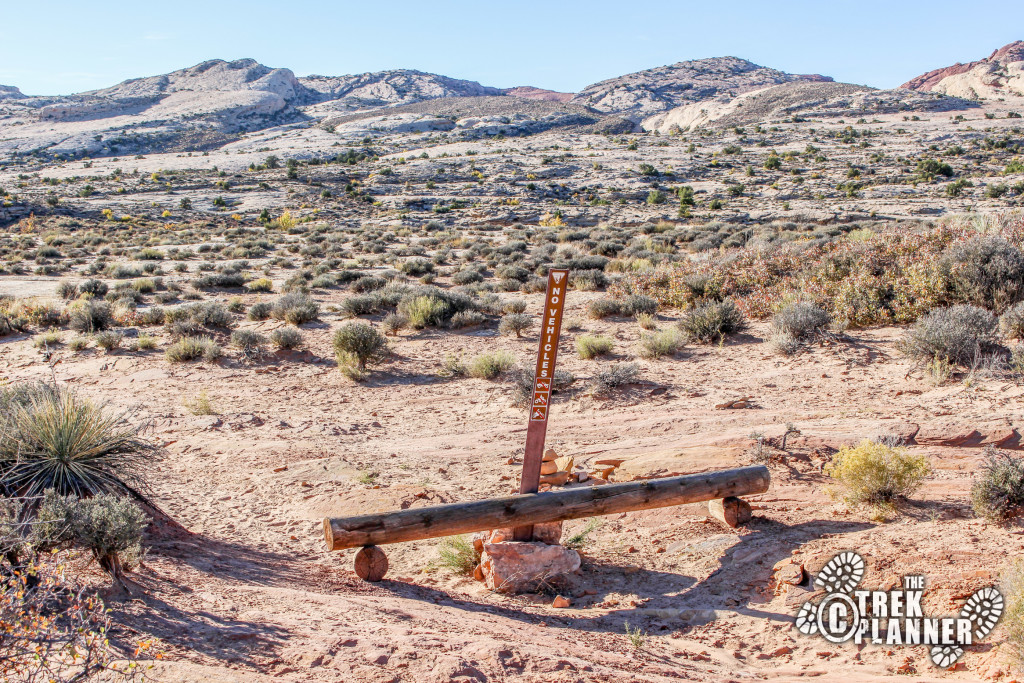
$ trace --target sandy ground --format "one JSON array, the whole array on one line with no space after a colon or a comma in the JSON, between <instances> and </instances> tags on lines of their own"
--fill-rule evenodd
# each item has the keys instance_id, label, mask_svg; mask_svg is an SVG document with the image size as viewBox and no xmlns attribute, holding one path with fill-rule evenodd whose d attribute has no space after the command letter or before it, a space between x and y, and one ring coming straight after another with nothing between
<instances>
[{"instance_id":1,"label":"sandy ground","mask_svg":"<svg viewBox=\"0 0 1024 683\"><path fill-rule=\"evenodd\" d=\"M937 616L957 612L971 591L997 582L999 571L1024 549L1023 527L986 524L971 514L967 494L984 449L939 444L978 429L969 442L1000 439L1024 422L1021 386L979 377L935 388L894 349L900 330L870 329L787 358L770 353L762 323L722 346L690 347L671 360L641 361L644 382L603 401L579 392L554 402L547 445L584 463L604 457L626 457L618 479L748 464L751 432L779 437L791 421L801 432L771 464L771 491L751 498L755 518L735 531L706 518L703 504L603 517L585 549L583 570L567 590L573 606L554 610L551 595L509 597L489 593L479 584L439 566L435 540L387 546L391 569L381 584L363 583L352 572L353 551L326 552L320 526L322 518L478 499L512 492L525 435L526 414L510 405L508 383L437 377L444 356L505 348L524 361L535 353L536 330L519 341L488 331L407 333L395 342L395 356L360 386L342 377L330 356L330 333L342 320L329 314L303 329L310 350L267 356L260 362L170 365L160 353L56 352L52 369L27 337L8 337L0 342L0 378L12 380L57 378L89 396L135 411L167 453L151 474L155 502L185 529L155 528L136 597L113 604L124 634L155 634L166 656L151 672L160 681L580 681L749 680L844 676L859 681L911 673L921 679L1013 679L1001 630L969 649L955 672L930 665L925 647L839 646L795 632L793 617L808 593L796 587L775 595L770 586L773 565L791 556L814 573L839 550L855 549L869 561L864 586L886 588L910 572L927 574L926 609ZM830 497L821 467L826 449L882 433L913 433L917 427L934 472L903 513L883 523ZM561 365L585 379L600 365L631 356L641 331L634 321L583 321L583 328L616 338L612 358L582 362L572 351L574 332L563 333ZM205 388L218 414L193 416L182 403ZM591 293L572 294L566 319L580 318ZM743 396L755 397L748 410L716 410L716 403ZM639 649L626 637L625 623L649 634ZM242 323L267 332L278 323ZM539 294L526 296L533 311L542 302ZM570 533L586 522L567 522Z\"/></svg>"}]
</instances>

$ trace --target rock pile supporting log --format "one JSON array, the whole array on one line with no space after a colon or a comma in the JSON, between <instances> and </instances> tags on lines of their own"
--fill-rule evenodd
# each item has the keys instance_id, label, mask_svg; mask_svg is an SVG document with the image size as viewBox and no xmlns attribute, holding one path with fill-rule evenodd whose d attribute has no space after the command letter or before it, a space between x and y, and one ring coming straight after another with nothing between
<instances>
[{"instance_id":1,"label":"rock pile supporting log","mask_svg":"<svg viewBox=\"0 0 1024 683\"><path fill-rule=\"evenodd\" d=\"M325 518L324 523L325 540L329 549L335 550L447 536L508 527L513 527L691 503L736 496L760 494L768 490L771 475L766 467L757 465L746 467L667 478L635 481L598 487L580 487L471 502L344 518Z\"/></svg>"}]
</instances>

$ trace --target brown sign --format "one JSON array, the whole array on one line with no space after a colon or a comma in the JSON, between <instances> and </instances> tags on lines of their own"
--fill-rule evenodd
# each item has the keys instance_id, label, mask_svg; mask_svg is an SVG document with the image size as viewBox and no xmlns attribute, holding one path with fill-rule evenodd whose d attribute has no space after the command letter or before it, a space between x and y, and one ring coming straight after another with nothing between
<instances>
[{"instance_id":1,"label":"brown sign","mask_svg":"<svg viewBox=\"0 0 1024 683\"><path fill-rule=\"evenodd\" d=\"M541 330L541 335L535 374L534 393L531 408L530 422L546 422L547 418L563 313L568 274L568 270L551 270L549 274Z\"/></svg>"},{"instance_id":2,"label":"brown sign","mask_svg":"<svg viewBox=\"0 0 1024 683\"><path fill-rule=\"evenodd\" d=\"M568 279L568 270L549 270L539 346L534 378L534 389L528 425L522 478L520 493L533 493L538 490L550 402ZM532 535L532 526L516 528L515 540L528 540Z\"/></svg>"}]
</instances>

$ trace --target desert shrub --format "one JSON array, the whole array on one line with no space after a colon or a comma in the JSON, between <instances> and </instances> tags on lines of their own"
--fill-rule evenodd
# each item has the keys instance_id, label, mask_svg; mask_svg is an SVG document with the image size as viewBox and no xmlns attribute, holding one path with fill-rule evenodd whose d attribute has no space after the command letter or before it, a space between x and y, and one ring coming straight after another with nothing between
<instances>
[{"instance_id":1,"label":"desert shrub","mask_svg":"<svg viewBox=\"0 0 1024 683\"><path fill-rule=\"evenodd\" d=\"M383 288L388 283L384 278L370 275L359 277L359 278L352 282L350 288L353 292L360 293L364 293L374 291Z\"/></svg>"},{"instance_id":2,"label":"desert shrub","mask_svg":"<svg viewBox=\"0 0 1024 683\"><path fill-rule=\"evenodd\" d=\"M148 326L165 324L165 311L162 307L156 306L152 306L137 313L136 322L140 325Z\"/></svg>"},{"instance_id":3,"label":"desert shrub","mask_svg":"<svg viewBox=\"0 0 1024 683\"><path fill-rule=\"evenodd\" d=\"M924 361L941 358L955 364L968 365L995 342L997 319L992 313L973 305L963 304L931 311L907 331L899 347L909 357Z\"/></svg>"},{"instance_id":4,"label":"desert shrub","mask_svg":"<svg viewBox=\"0 0 1024 683\"><path fill-rule=\"evenodd\" d=\"M335 331L332 340L333 346L339 366L352 365L360 372L365 370L368 365L383 362L390 353L389 345L385 337L369 324L358 322L348 322Z\"/></svg>"},{"instance_id":5,"label":"desert shrub","mask_svg":"<svg viewBox=\"0 0 1024 683\"><path fill-rule=\"evenodd\" d=\"M250 320L255 321L265 320L270 317L273 307L270 303L264 302L258 302L249 307L246 317Z\"/></svg>"},{"instance_id":6,"label":"desert shrub","mask_svg":"<svg viewBox=\"0 0 1024 683\"><path fill-rule=\"evenodd\" d=\"M590 392L595 395L604 395L615 389L625 385L634 384L639 381L640 369L636 363L628 362L622 362L599 370L592 378L588 385Z\"/></svg>"},{"instance_id":7,"label":"desert shrub","mask_svg":"<svg viewBox=\"0 0 1024 683\"><path fill-rule=\"evenodd\" d=\"M142 558L142 534L148 520L144 512L126 496L103 492L87 498L80 498L76 495L59 495L52 489L47 492L39 512L39 518L49 524L54 531L50 536L50 540L80 546L90 551L102 569L119 581L125 570L131 570Z\"/></svg>"},{"instance_id":8,"label":"desert shrub","mask_svg":"<svg viewBox=\"0 0 1024 683\"><path fill-rule=\"evenodd\" d=\"M403 273L412 277L417 277L434 271L434 265L430 260L420 257L414 257L404 261L398 265L398 270Z\"/></svg>"},{"instance_id":9,"label":"desert shrub","mask_svg":"<svg viewBox=\"0 0 1024 683\"><path fill-rule=\"evenodd\" d=\"M644 295L633 294L625 296L620 305L620 314L626 316L636 317L643 314L652 315L657 312L658 304L656 300L651 297Z\"/></svg>"},{"instance_id":10,"label":"desert shrub","mask_svg":"<svg viewBox=\"0 0 1024 683\"><path fill-rule=\"evenodd\" d=\"M1006 639L1015 657L1018 667L1024 666L1024 559L1016 558L1003 574L1001 584L1002 592L1005 597L1005 609L1002 625Z\"/></svg>"},{"instance_id":11,"label":"desert shrub","mask_svg":"<svg viewBox=\"0 0 1024 683\"><path fill-rule=\"evenodd\" d=\"M57 286L56 295L60 298L67 300L76 299L79 293L77 285L67 281L63 281Z\"/></svg>"},{"instance_id":12,"label":"desert shrub","mask_svg":"<svg viewBox=\"0 0 1024 683\"><path fill-rule=\"evenodd\" d=\"M454 329L459 329L481 325L487 321L487 316L478 311L467 310L456 313L449 322L449 326Z\"/></svg>"},{"instance_id":13,"label":"desert shrub","mask_svg":"<svg viewBox=\"0 0 1024 683\"><path fill-rule=\"evenodd\" d=\"M504 313L523 313L526 311L527 305L526 301L519 299L513 299L503 303L501 308Z\"/></svg>"},{"instance_id":14,"label":"desert shrub","mask_svg":"<svg viewBox=\"0 0 1024 683\"><path fill-rule=\"evenodd\" d=\"M589 317L593 319L602 319L608 317L620 315L622 312L622 303L616 300L607 298L593 300L588 304L587 311Z\"/></svg>"},{"instance_id":15,"label":"desert shrub","mask_svg":"<svg viewBox=\"0 0 1024 683\"><path fill-rule=\"evenodd\" d=\"M521 313L509 313L502 317L499 326L499 333L504 335L513 334L519 339L522 333L530 329L533 324L533 318L529 314Z\"/></svg>"},{"instance_id":16,"label":"desert shrub","mask_svg":"<svg viewBox=\"0 0 1024 683\"><path fill-rule=\"evenodd\" d=\"M478 270L472 269L467 269L457 272L452 278L453 283L457 285L466 285L484 281L483 275Z\"/></svg>"},{"instance_id":17,"label":"desert shrub","mask_svg":"<svg viewBox=\"0 0 1024 683\"><path fill-rule=\"evenodd\" d=\"M709 343L720 341L729 335L737 333L746 328L746 322L742 313L732 300L723 301L709 301L696 306L685 312L679 322L679 327L691 340L701 343Z\"/></svg>"},{"instance_id":18,"label":"desert shrub","mask_svg":"<svg viewBox=\"0 0 1024 683\"><path fill-rule=\"evenodd\" d=\"M1024 253L1001 236L983 235L953 246L941 264L952 292L960 301L997 311L1001 311L1024 299Z\"/></svg>"},{"instance_id":19,"label":"desert shrub","mask_svg":"<svg viewBox=\"0 0 1024 683\"><path fill-rule=\"evenodd\" d=\"M381 324L384 334L390 336L395 336L400 331L409 326L409 319L400 313L392 313L385 316Z\"/></svg>"},{"instance_id":20,"label":"desert shrub","mask_svg":"<svg viewBox=\"0 0 1024 683\"><path fill-rule=\"evenodd\" d=\"M439 543L437 547L438 551L439 563L443 566L459 574L472 574L481 557L477 552L471 539L464 535L445 537Z\"/></svg>"},{"instance_id":21,"label":"desert shrub","mask_svg":"<svg viewBox=\"0 0 1024 683\"><path fill-rule=\"evenodd\" d=\"M787 305L773 316L769 333L769 342L776 351L786 355L794 353L806 342L822 334L831 321L831 316L822 308L811 302L802 302L798 301Z\"/></svg>"},{"instance_id":22,"label":"desert shrub","mask_svg":"<svg viewBox=\"0 0 1024 683\"><path fill-rule=\"evenodd\" d=\"M399 303L398 312L407 318L412 329L423 329L427 327L436 327L441 325L445 322L448 309L446 302L437 297L426 295L404 299Z\"/></svg>"},{"instance_id":23,"label":"desert shrub","mask_svg":"<svg viewBox=\"0 0 1024 683\"><path fill-rule=\"evenodd\" d=\"M575 344L579 358L587 360L610 353L614 345L614 341L607 336L599 335L584 334L576 338Z\"/></svg>"},{"instance_id":24,"label":"desert shrub","mask_svg":"<svg viewBox=\"0 0 1024 683\"><path fill-rule=\"evenodd\" d=\"M132 413L107 411L106 406L81 397L68 388L41 384L22 384L0 392L0 487L9 495L14 492L26 497L40 497L49 488L63 495L87 496L107 492L119 492L141 497L144 489L142 474L153 459L153 447L140 436L140 429L128 423Z\"/></svg>"},{"instance_id":25,"label":"desert shrub","mask_svg":"<svg viewBox=\"0 0 1024 683\"><path fill-rule=\"evenodd\" d=\"M856 446L843 446L826 467L825 472L846 490L845 500L851 504L889 505L901 498L905 498L917 490L930 470L924 454L911 454L904 448L891 446L866 439Z\"/></svg>"},{"instance_id":26,"label":"desert shrub","mask_svg":"<svg viewBox=\"0 0 1024 683\"><path fill-rule=\"evenodd\" d=\"M368 315L376 312L380 306L380 300L375 294L365 294L351 296L343 300L339 306L340 312L349 317L356 317L362 315Z\"/></svg>"},{"instance_id":27,"label":"desert shrub","mask_svg":"<svg viewBox=\"0 0 1024 683\"><path fill-rule=\"evenodd\" d=\"M295 349L301 347L303 343L302 333L298 329L281 327L273 331L270 336L270 342L278 349Z\"/></svg>"},{"instance_id":28,"label":"desert shrub","mask_svg":"<svg viewBox=\"0 0 1024 683\"><path fill-rule=\"evenodd\" d=\"M124 681L137 679L143 669L136 657L153 645L151 640L138 641L133 654L130 646L128 656L108 635L114 628L109 611L93 590L77 580L73 572L69 572L65 553L41 553L19 567L4 566L4 577L0 582L0 622L4 627L4 637L0 645L0 658L5 678L12 681L72 681L99 680ZM2 538L5 547L18 537Z\"/></svg>"},{"instance_id":29,"label":"desert shrub","mask_svg":"<svg viewBox=\"0 0 1024 683\"><path fill-rule=\"evenodd\" d=\"M100 280L91 279L83 282L78 285L78 291L82 294L88 294L94 297L102 297L106 295L108 291L108 286Z\"/></svg>"},{"instance_id":30,"label":"desert shrub","mask_svg":"<svg viewBox=\"0 0 1024 683\"><path fill-rule=\"evenodd\" d=\"M93 333L105 330L112 326L114 321L109 304L102 302L89 300L76 305L71 311L68 324L71 329L84 333Z\"/></svg>"},{"instance_id":31,"label":"desert shrub","mask_svg":"<svg viewBox=\"0 0 1024 683\"><path fill-rule=\"evenodd\" d=\"M993 520L1004 520L1024 512L1024 457L1003 453L996 453L993 448L986 455L986 460L976 476L971 489L971 501L973 510L977 515Z\"/></svg>"},{"instance_id":32,"label":"desert shrub","mask_svg":"<svg viewBox=\"0 0 1024 683\"><path fill-rule=\"evenodd\" d=\"M683 337L676 329L669 329L641 335L639 346L639 356L646 359L655 359L667 356L671 356L678 352L683 346Z\"/></svg>"},{"instance_id":33,"label":"desert shrub","mask_svg":"<svg viewBox=\"0 0 1024 683\"><path fill-rule=\"evenodd\" d=\"M157 341L155 337L145 334L143 334L138 337L134 343L134 350L144 351L156 349Z\"/></svg>"},{"instance_id":34,"label":"desert shrub","mask_svg":"<svg viewBox=\"0 0 1024 683\"><path fill-rule=\"evenodd\" d=\"M1009 308L1000 316L999 321L1000 332L1008 338L1024 339L1024 302L1019 302Z\"/></svg>"},{"instance_id":35,"label":"desert shrub","mask_svg":"<svg viewBox=\"0 0 1024 683\"><path fill-rule=\"evenodd\" d=\"M515 364L515 360L512 354L506 351L495 352L482 354L473 358L467 366L467 374L472 377L483 379L494 379L504 372L508 371Z\"/></svg>"},{"instance_id":36,"label":"desert shrub","mask_svg":"<svg viewBox=\"0 0 1024 683\"><path fill-rule=\"evenodd\" d=\"M93 340L96 346L104 350L105 352L110 353L120 347L123 340L123 335L119 332L111 330L95 333Z\"/></svg>"},{"instance_id":37,"label":"desert shrub","mask_svg":"<svg viewBox=\"0 0 1024 683\"><path fill-rule=\"evenodd\" d=\"M300 293L289 293L281 297L272 304L270 313L273 318L296 325L300 325L317 319L319 315L319 304L307 295Z\"/></svg>"},{"instance_id":38,"label":"desert shrub","mask_svg":"<svg viewBox=\"0 0 1024 683\"><path fill-rule=\"evenodd\" d=\"M258 278L245 284L245 290L252 292L273 292L273 282L268 278Z\"/></svg>"},{"instance_id":39,"label":"desert shrub","mask_svg":"<svg viewBox=\"0 0 1024 683\"><path fill-rule=\"evenodd\" d=\"M241 352L242 357L247 360L253 360L262 356L268 340L265 336L254 330L243 330L233 330L230 339L230 344Z\"/></svg>"},{"instance_id":40,"label":"desert shrub","mask_svg":"<svg viewBox=\"0 0 1024 683\"><path fill-rule=\"evenodd\" d=\"M171 363L185 362L202 358L208 361L214 361L222 355L221 347L208 337L184 337L168 347L165 351L165 358Z\"/></svg>"}]
</instances>

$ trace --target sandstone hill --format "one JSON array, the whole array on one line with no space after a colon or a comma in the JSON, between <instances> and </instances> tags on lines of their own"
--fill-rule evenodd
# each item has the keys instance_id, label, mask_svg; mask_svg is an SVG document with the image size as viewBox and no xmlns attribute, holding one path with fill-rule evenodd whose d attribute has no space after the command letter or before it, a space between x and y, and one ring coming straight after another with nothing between
<instances>
[{"instance_id":1,"label":"sandstone hill","mask_svg":"<svg viewBox=\"0 0 1024 683\"><path fill-rule=\"evenodd\" d=\"M586 87L570 101L585 105L602 112L619 114L637 122L652 115L689 103L731 98L745 92L792 81L832 81L829 77L817 75L796 75L761 66L732 56L688 61L642 71L602 81Z\"/></svg>"},{"instance_id":2,"label":"sandstone hill","mask_svg":"<svg viewBox=\"0 0 1024 683\"><path fill-rule=\"evenodd\" d=\"M994 51L988 58L964 64L958 63L952 66L936 69L910 80L901 87L916 90L937 92L969 99L993 99L1024 96L1024 41L1016 41Z\"/></svg>"}]
</instances>

